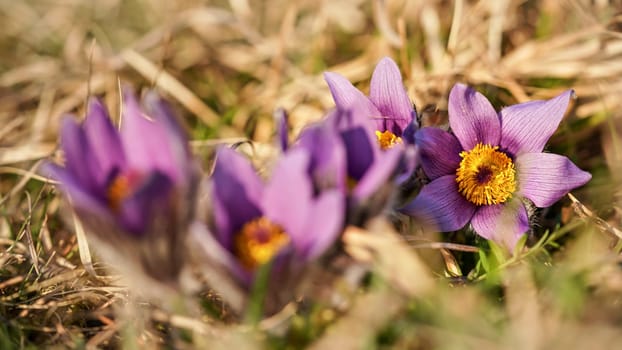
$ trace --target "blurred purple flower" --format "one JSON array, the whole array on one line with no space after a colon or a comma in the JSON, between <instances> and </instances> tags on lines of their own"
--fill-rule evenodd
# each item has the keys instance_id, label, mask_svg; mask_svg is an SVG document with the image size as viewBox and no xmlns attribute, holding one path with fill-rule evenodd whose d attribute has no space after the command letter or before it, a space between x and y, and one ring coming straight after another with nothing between
<instances>
[{"instance_id":1,"label":"blurred purple flower","mask_svg":"<svg viewBox=\"0 0 622 350\"><path fill-rule=\"evenodd\" d=\"M133 240L148 241L156 247L164 239L165 248L175 250L183 239L179 237L191 220L196 180L194 164L187 144L187 138L175 119L168 105L154 92L147 93L145 103L150 113L144 113L131 90L125 89L124 95L122 119L120 131L115 128L104 105L96 99L91 99L85 121L81 125L72 117L67 117L62 121L60 146L66 159L64 166L48 163L43 170L59 182L60 187L68 196L74 210L92 233L96 234L101 240L115 246L121 241ZM174 275L179 266L170 261L163 267L160 260L145 268L156 275L169 271L168 275ZM158 261L158 254L151 253L147 260L152 258Z\"/></svg>"},{"instance_id":2,"label":"blurred purple flower","mask_svg":"<svg viewBox=\"0 0 622 350\"><path fill-rule=\"evenodd\" d=\"M336 73L330 72L323 73L336 105L338 109L346 110L356 106L372 123L377 142L384 150L404 141L410 144L414 143L414 135L418 127L416 112L404 88L400 71L395 62L390 57L385 57L377 65L372 75L369 98L351 84L346 78Z\"/></svg>"},{"instance_id":3,"label":"blurred purple flower","mask_svg":"<svg viewBox=\"0 0 622 350\"><path fill-rule=\"evenodd\" d=\"M330 190L314 195L312 183L307 173L310 159L308 154L302 149L292 149L284 154L274 168L270 181L264 185L249 161L235 151L228 148L221 148L218 152L213 174L210 182L211 208L209 231L219 245L219 259L234 275L243 288L249 289L254 281L255 273L258 267L272 261L271 269L273 278L283 279L310 261L325 252L341 233L344 217L344 197L338 190ZM201 244L207 244L206 251L213 251L214 247L208 243L211 237L200 236L197 240Z\"/></svg>"},{"instance_id":4,"label":"blurred purple flower","mask_svg":"<svg viewBox=\"0 0 622 350\"><path fill-rule=\"evenodd\" d=\"M338 108L332 112L320 123L307 127L301 134L297 143L294 147L303 148L310 154L308 172L313 180L316 190L320 191L329 188L335 188L348 197L347 209L348 213L348 223L358 225L363 224L366 219L376 215L386 207L396 186L393 182L394 177L401 171L404 152L404 147L399 143L383 152L377 145L372 128L365 113L356 106L352 106L349 110Z\"/></svg>"},{"instance_id":5,"label":"blurred purple flower","mask_svg":"<svg viewBox=\"0 0 622 350\"><path fill-rule=\"evenodd\" d=\"M590 181L591 175L577 167L566 157L542 152L546 143L558 126L574 93L569 90L550 100L528 102L506 107L498 114L487 99L473 89L458 83L449 94L449 123L453 134L436 128L423 128L416 133L416 142L420 150L423 170L431 180L411 203L400 210L435 226L441 231L452 231L462 228L470 221L474 229L480 236L500 242L512 250L518 240L529 228L529 218L522 200L526 198L539 207L550 206L571 190Z\"/></svg>"}]
</instances>

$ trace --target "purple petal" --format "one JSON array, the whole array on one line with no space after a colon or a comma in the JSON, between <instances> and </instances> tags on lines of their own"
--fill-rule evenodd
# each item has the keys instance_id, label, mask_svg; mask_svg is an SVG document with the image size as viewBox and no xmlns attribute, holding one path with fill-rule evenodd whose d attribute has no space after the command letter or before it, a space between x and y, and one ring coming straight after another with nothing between
<instances>
[{"instance_id":1,"label":"purple petal","mask_svg":"<svg viewBox=\"0 0 622 350\"><path fill-rule=\"evenodd\" d=\"M331 126L339 131L346 151L347 166L348 176L358 182L381 151L377 143L377 139L371 126L361 110L355 106L348 110L337 110L330 114L325 121L330 128Z\"/></svg>"},{"instance_id":2,"label":"purple petal","mask_svg":"<svg viewBox=\"0 0 622 350\"><path fill-rule=\"evenodd\" d=\"M367 120L382 116L382 115L378 109L371 100L355 87L344 77L339 74L331 72L325 72L324 77L328 85L336 105L338 109L350 109L354 107L358 108L363 115ZM380 120L376 122L377 128L384 127L384 121Z\"/></svg>"},{"instance_id":3,"label":"purple petal","mask_svg":"<svg viewBox=\"0 0 622 350\"><path fill-rule=\"evenodd\" d=\"M274 121L276 125L276 129L278 145L282 152L285 152L289 146L288 137L288 115L286 111L282 108L278 108L273 115Z\"/></svg>"},{"instance_id":4,"label":"purple petal","mask_svg":"<svg viewBox=\"0 0 622 350\"><path fill-rule=\"evenodd\" d=\"M411 203L400 209L400 211L408 215L413 216L423 224L432 225L442 232L455 231L465 226L472 217L477 207L465 199L458 191L455 175L447 175L436 179L430 183L424 186L420 193Z\"/></svg>"},{"instance_id":5,"label":"purple petal","mask_svg":"<svg viewBox=\"0 0 622 350\"><path fill-rule=\"evenodd\" d=\"M370 140L366 131L363 128L359 127L341 132L342 138L346 152L347 168L348 177L359 182L375 161L376 152L374 150L377 146Z\"/></svg>"},{"instance_id":6,"label":"purple petal","mask_svg":"<svg viewBox=\"0 0 622 350\"><path fill-rule=\"evenodd\" d=\"M345 199L343 193L333 190L322 193L312 204L307 216L305 228L302 236L292 236L293 242L297 249L303 251L306 259L310 260L315 258L324 253L330 245L334 243L341 233L344 225L345 209Z\"/></svg>"},{"instance_id":7,"label":"purple petal","mask_svg":"<svg viewBox=\"0 0 622 350\"><path fill-rule=\"evenodd\" d=\"M184 173L190 172L191 154L188 144L188 136L176 117L172 107L154 91L149 91L145 96L144 100L145 106L156 123L159 123L161 129L166 137L166 139L161 141L166 144L172 156L171 162L175 162L177 168Z\"/></svg>"},{"instance_id":8,"label":"purple petal","mask_svg":"<svg viewBox=\"0 0 622 350\"><path fill-rule=\"evenodd\" d=\"M170 143L175 143L185 144L188 137L185 131L176 116L170 104L165 100L155 91L151 90L146 93L144 99L144 103L152 118L157 121L167 125L167 129Z\"/></svg>"},{"instance_id":9,"label":"purple petal","mask_svg":"<svg viewBox=\"0 0 622 350\"><path fill-rule=\"evenodd\" d=\"M262 206L264 214L273 221L279 224L291 235L299 235L304 234L305 230L306 219L311 205L313 190L310 179L307 172L309 161L309 154L302 149L293 149L284 155L276 165L269 183L266 186L262 200Z\"/></svg>"},{"instance_id":10,"label":"purple petal","mask_svg":"<svg viewBox=\"0 0 622 350\"><path fill-rule=\"evenodd\" d=\"M411 121L403 131L401 135L402 139L408 144L414 144L415 142L415 135L419 128L416 112L415 110L412 110L412 119Z\"/></svg>"},{"instance_id":11,"label":"purple petal","mask_svg":"<svg viewBox=\"0 0 622 350\"><path fill-rule=\"evenodd\" d=\"M352 191L352 196L357 200L363 200L374 194L380 187L389 182L391 177L397 174L398 168L404 152L404 148L403 145L396 145L380 154L371 165Z\"/></svg>"},{"instance_id":12,"label":"purple petal","mask_svg":"<svg viewBox=\"0 0 622 350\"><path fill-rule=\"evenodd\" d=\"M461 162L460 152L462 152L462 148L458 140L452 134L437 128L427 127L419 130L416 134L415 141L420 150L421 164L426 175L432 180L445 175L455 174Z\"/></svg>"},{"instance_id":13,"label":"purple petal","mask_svg":"<svg viewBox=\"0 0 622 350\"><path fill-rule=\"evenodd\" d=\"M555 131L565 114L570 100L575 95L571 89L554 98L544 101L532 101L507 107L501 110L502 134L500 145L507 151L515 156L525 153L541 152L548 140Z\"/></svg>"},{"instance_id":14,"label":"purple petal","mask_svg":"<svg viewBox=\"0 0 622 350\"><path fill-rule=\"evenodd\" d=\"M151 226L156 222L160 224L174 215L170 211L171 192L173 188L173 184L168 176L162 173L156 171L151 173L138 190L131 196L122 202L120 212L122 223L125 229L137 236L143 236L149 234L150 230L155 228Z\"/></svg>"},{"instance_id":15,"label":"purple petal","mask_svg":"<svg viewBox=\"0 0 622 350\"><path fill-rule=\"evenodd\" d=\"M526 153L517 157L516 162L516 168L519 186L519 193L525 197L533 201L537 207L548 207L565 195L571 190L575 188L583 185L591 179L591 174L580 169L566 157L554 154L542 153Z\"/></svg>"},{"instance_id":16,"label":"purple petal","mask_svg":"<svg viewBox=\"0 0 622 350\"><path fill-rule=\"evenodd\" d=\"M189 237L192 241L193 247L196 246L209 259L209 263L218 268L223 267L230 271L237 281L241 283L244 288L249 288L252 282L253 274L241 266L238 260L227 247L223 247L220 242L216 240L212 231L200 222L196 221L190 225L189 233Z\"/></svg>"},{"instance_id":17,"label":"purple petal","mask_svg":"<svg viewBox=\"0 0 622 350\"><path fill-rule=\"evenodd\" d=\"M374 124L370 120L365 111L359 106L352 106L347 109L336 109L328 114L324 122L330 127L341 132L359 128L365 130L367 136L372 143L376 143L378 138L374 135L376 130Z\"/></svg>"},{"instance_id":18,"label":"purple petal","mask_svg":"<svg viewBox=\"0 0 622 350\"><path fill-rule=\"evenodd\" d=\"M52 163L44 163L41 169L41 173L54 179L60 183L59 186L65 193L69 197L72 207L79 208L83 211L92 213L92 214L100 217L111 218L108 207L103 203L101 198L86 191L88 191L79 180L74 177L74 174L70 173L67 169Z\"/></svg>"},{"instance_id":19,"label":"purple petal","mask_svg":"<svg viewBox=\"0 0 622 350\"><path fill-rule=\"evenodd\" d=\"M85 135L89 142L94 157L99 164L102 170L99 174L95 174L98 183L102 184L106 182L111 171L115 169L123 169L127 166L124 152L118 130L114 126L104 105L98 99L91 99L89 103L89 107L86 119L83 125Z\"/></svg>"},{"instance_id":20,"label":"purple petal","mask_svg":"<svg viewBox=\"0 0 622 350\"><path fill-rule=\"evenodd\" d=\"M416 186L411 181L419 182L417 181L415 172L418 168L420 164L420 148L415 145L411 144L406 144L404 148L403 159L401 163L400 169L400 173L396 176L395 182L401 186L405 186L406 188L410 188L410 186Z\"/></svg>"},{"instance_id":21,"label":"purple petal","mask_svg":"<svg viewBox=\"0 0 622 350\"><path fill-rule=\"evenodd\" d=\"M140 107L132 91L127 88L124 92L123 116L121 124L121 135L128 162L133 169L146 173L150 172L157 169L171 177L176 182L183 180L185 169L180 168L175 155L177 145L171 143L170 132L160 121L147 119Z\"/></svg>"},{"instance_id":22,"label":"purple petal","mask_svg":"<svg viewBox=\"0 0 622 350\"><path fill-rule=\"evenodd\" d=\"M87 192L95 193L101 192L103 184L97 181L102 175L105 172L101 165L93 154L90 144L86 134L80 125L71 117L64 117L61 128L61 147L64 152L66 160L66 169Z\"/></svg>"},{"instance_id":23,"label":"purple petal","mask_svg":"<svg viewBox=\"0 0 622 350\"><path fill-rule=\"evenodd\" d=\"M309 167L309 172L313 178L315 186L319 189L336 188L345 192L346 168L347 164L346 157L346 152L342 141L336 130L335 130L325 123L321 123L307 127L302 131L297 145L307 150L311 157Z\"/></svg>"},{"instance_id":24,"label":"purple petal","mask_svg":"<svg viewBox=\"0 0 622 350\"><path fill-rule=\"evenodd\" d=\"M218 152L211 183L212 187L213 214L216 226L214 231L222 245L230 250L233 236L243 225L261 215L260 205L263 188L262 182L249 162L245 157L226 147L221 147Z\"/></svg>"},{"instance_id":25,"label":"purple petal","mask_svg":"<svg viewBox=\"0 0 622 350\"><path fill-rule=\"evenodd\" d=\"M505 246L512 252L514 247L522 235L526 233L529 229L529 220L525 206L518 200L514 200L505 204L491 205L479 207L472 218L471 223L475 231L481 236L485 238L499 243Z\"/></svg>"},{"instance_id":26,"label":"purple petal","mask_svg":"<svg viewBox=\"0 0 622 350\"><path fill-rule=\"evenodd\" d=\"M400 137L413 118L412 112L413 112L412 104L407 94L402 81L402 77L399 68L391 58L385 57L377 65L372 76L370 86L370 94L369 98L379 110L382 116L383 128L379 128L380 131L388 130Z\"/></svg>"},{"instance_id":27,"label":"purple petal","mask_svg":"<svg viewBox=\"0 0 622 350\"><path fill-rule=\"evenodd\" d=\"M499 144L501 133L501 127L499 117L490 103L484 96L473 89L462 84L456 84L452 89L449 96L448 106L449 120L450 127L462 146L464 150L471 150L476 144L481 143L495 146Z\"/></svg>"}]
</instances>

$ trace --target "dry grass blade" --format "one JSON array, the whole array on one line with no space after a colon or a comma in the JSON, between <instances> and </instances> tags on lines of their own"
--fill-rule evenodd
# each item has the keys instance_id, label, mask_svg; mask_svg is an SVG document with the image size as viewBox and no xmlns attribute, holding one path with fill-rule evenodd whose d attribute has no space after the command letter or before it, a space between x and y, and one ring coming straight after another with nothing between
<instances>
[{"instance_id":1,"label":"dry grass blade","mask_svg":"<svg viewBox=\"0 0 622 350\"><path fill-rule=\"evenodd\" d=\"M622 231L614 227L610 224L601 218L596 215L589 209L578 200L575 196L568 192L568 196L571 200L573 204L573 208L575 212L579 217L587 219L595 223L599 227L602 232L606 232L622 240Z\"/></svg>"},{"instance_id":2,"label":"dry grass blade","mask_svg":"<svg viewBox=\"0 0 622 350\"><path fill-rule=\"evenodd\" d=\"M3 198L0 198L0 204L4 203L7 200L16 194L23 190L23 189L28 183L32 179L46 183L51 182L51 181L44 177L40 176L36 174L37 169L39 168L40 162L36 162L30 169L26 170L17 168L9 167L0 167L0 173L8 172L9 173L14 173L18 175L22 176L20 180L14 186Z\"/></svg>"},{"instance_id":3,"label":"dry grass blade","mask_svg":"<svg viewBox=\"0 0 622 350\"><path fill-rule=\"evenodd\" d=\"M52 155L56 147L56 144L47 143L45 144L33 144L16 147L6 148L0 148L0 165L5 165L41 159Z\"/></svg>"},{"instance_id":4,"label":"dry grass blade","mask_svg":"<svg viewBox=\"0 0 622 350\"><path fill-rule=\"evenodd\" d=\"M399 34L395 32L391 26L390 20L387 11L386 5L384 1L380 0L374 0L373 2L374 18L380 31L391 45L396 48L401 48L403 44Z\"/></svg>"},{"instance_id":5,"label":"dry grass blade","mask_svg":"<svg viewBox=\"0 0 622 350\"><path fill-rule=\"evenodd\" d=\"M369 231L351 227L346 230L343 239L346 251L357 260L371 264L378 273L390 283L393 287L411 297L423 297L433 289L434 282L429 272L416 253L408 245L390 226L385 220L377 219L368 227Z\"/></svg>"},{"instance_id":6,"label":"dry grass blade","mask_svg":"<svg viewBox=\"0 0 622 350\"><path fill-rule=\"evenodd\" d=\"M121 56L126 62L140 73L147 79L154 82L156 86L169 93L179 101L187 108L191 111L207 126L215 127L220 122L220 117L206 105L191 91L178 80L165 71L159 68L149 60L132 49L127 49L121 52Z\"/></svg>"},{"instance_id":7,"label":"dry grass blade","mask_svg":"<svg viewBox=\"0 0 622 350\"><path fill-rule=\"evenodd\" d=\"M77 240L80 259L83 266L86 271L93 277L97 278L98 276L94 268L89 247L87 238L82 224L78 218L75 213L72 212L72 220Z\"/></svg>"},{"instance_id":8,"label":"dry grass blade","mask_svg":"<svg viewBox=\"0 0 622 350\"><path fill-rule=\"evenodd\" d=\"M40 275L41 273L39 266L39 256L35 247L31 229L32 211L32 202L29 193L26 193L27 197L28 207L28 218L25 225L23 233L26 238L26 244L28 248L28 252L32 263L37 275Z\"/></svg>"},{"instance_id":9,"label":"dry grass blade","mask_svg":"<svg viewBox=\"0 0 622 350\"><path fill-rule=\"evenodd\" d=\"M414 248L419 249L439 249L461 251L466 252L477 253L481 250L478 247L467 245L445 242L426 242L424 243L417 243L410 245ZM409 242L416 242L420 240L414 239L408 239Z\"/></svg>"},{"instance_id":10,"label":"dry grass blade","mask_svg":"<svg viewBox=\"0 0 622 350\"><path fill-rule=\"evenodd\" d=\"M509 345L521 349L536 349L541 348L545 328L541 319L541 309L538 299L538 293L528 264L519 264L507 269L504 273L504 283L506 299L506 307L510 320L509 333L506 339Z\"/></svg>"},{"instance_id":11,"label":"dry grass blade","mask_svg":"<svg viewBox=\"0 0 622 350\"><path fill-rule=\"evenodd\" d=\"M451 253L449 250L441 248L440 251L442 257L445 263L446 271L451 277L459 277L463 276L460 266L455 258Z\"/></svg>"},{"instance_id":12,"label":"dry grass blade","mask_svg":"<svg viewBox=\"0 0 622 350\"><path fill-rule=\"evenodd\" d=\"M405 304L405 299L397 296L389 290L379 290L360 296L356 301L348 313L327 330L325 335L309 347L310 350L333 349L360 349L368 347L373 342L375 334L401 310Z\"/></svg>"},{"instance_id":13,"label":"dry grass blade","mask_svg":"<svg viewBox=\"0 0 622 350\"><path fill-rule=\"evenodd\" d=\"M84 274L83 270L78 269L72 271L64 272L51 278L45 280L41 282L35 283L28 286L22 290L6 296L0 297L0 301L4 302L8 302L13 301L20 298L24 293L31 293L39 291L39 292L43 291L47 288L52 287L56 285L63 285L67 281L71 281L73 282Z\"/></svg>"}]
</instances>

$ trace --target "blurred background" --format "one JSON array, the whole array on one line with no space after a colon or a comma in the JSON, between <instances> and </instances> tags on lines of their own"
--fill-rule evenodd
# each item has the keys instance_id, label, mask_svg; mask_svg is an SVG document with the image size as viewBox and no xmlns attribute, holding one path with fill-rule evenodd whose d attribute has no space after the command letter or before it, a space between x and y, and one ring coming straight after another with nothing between
<instances>
[{"instance_id":1,"label":"blurred background","mask_svg":"<svg viewBox=\"0 0 622 350\"><path fill-rule=\"evenodd\" d=\"M374 66L383 55L393 57L400 67L411 100L415 103L425 125L445 123L447 94L455 81L474 85L498 107L530 100L549 98L566 89L574 88L578 97L548 148L553 152L563 154L594 175L592 182L575 193L580 202L565 201L542 216L562 217L562 223L579 213L596 224L582 229L598 242L575 244L571 254L556 246L566 264L553 279L549 268L557 255L536 258L543 268L534 273L535 282L520 272L495 280L476 290L446 291L417 310L402 305L393 325L379 333L379 341L424 347L439 343L451 349L467 340L479 349L511 344L494 336L495 331L556 348L606 345L619 334L622 279L615 256L602 265L589 254L609 254L619 238L622 149L622 3L615 0L453 0L372 0L261 0L197 1L131 0L0 0L0 201L2 215L0 242L7 249L0 257L0 287L3 318L28 317L37 312L27 306L43 298L22 299L23 294L54 278L66 295L72 295L72 274L82 269L75 236L57 220L58 200L39 201L45 180L36 173L41 160L55 155L60 117L70 112L82 117L88 96L101 96L112 111L119 111L119 86L131 83L137 90L154 87L172 101L190 133L196 153L201 157L209 154L217 143L250 139L269 148L274 131L272 113L281 106L291 114L292 138L308 123L320 119L333 103L321 73L327 70L341 73L366 92ZM77 321L63 313L63 322L54 322L49 316L74 305L70 302L27 322L18 333L36 344L49 344L53 333L57 341L74 347L73 339L53 330ZM509 293L509 304L492 306L501 288L514 280L544 306L523 318L516 317L521 293ZM75 297L103 314L94 318L95 328L105 324L105 311L117 293L103 288L108 282L81 276L83 285L102 287L93 295ZM471 336L445 337L454 325ZM585 336L566 341L562 336L584 329ZM602 335L603 343L593 344L589 332ZM485 315L473 325L468 325L473 314ZM382 313L384 304L380 302L370 310ZM539 314L544 310L554 310L550 319ZM15 334L0 327L0 335ZM529 348L534 344L526 342L518 348ZM100 334L99 327L86 335ZM410 336L403 332L419 329Z\"/></svg>"}]
</instances>

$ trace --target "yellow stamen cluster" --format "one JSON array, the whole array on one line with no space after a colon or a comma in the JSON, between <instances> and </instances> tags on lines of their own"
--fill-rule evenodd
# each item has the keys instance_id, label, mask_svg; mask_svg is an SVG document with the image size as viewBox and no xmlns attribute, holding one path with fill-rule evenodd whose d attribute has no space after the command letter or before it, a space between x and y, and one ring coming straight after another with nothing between
<instances>
[{"instance_id":1,"label":"yellow stamen cluster","mask_svg":"<svg viewBox=\"0 0 622 350\"><path fill-rule=\"evenodd\" d=\"M130 189L129 182L127 176L119 175L114 178L112 182L108 186L106 194L109 208L115 211L119 209L122 201L129 195Z\"/></svg>"},{"instance_id":2,"label":"yellow stamen cluster","mask_svg":"<svg viewBox=\"0 0 622 350\"><path fill-rule=\"evenodd\" d=\"M347 175L346 182L346 186L349 192L350 191L351 191L357 186L358 182L355 178L348 176Z\"/></svg>"},{"instance_id":3,"label":"yellow stamen cluster","mask_svg":"<svg viewBox=\"0 0 622 350\"><path fill-rule=\"evenodd\" d=\"M459 167L456 172L456 178L459 192L469 201L477 205L490 205L504 203L512 196L516 189L516 180L514 164L508 155L498 150L498 146L484 145L480 143L469 151L464 151L460 153L462 160Z\"/></svg>"},{"instance_id":4,"label":"yellow stamen cluster","mask_svg":"<svg viewBox=\"0 0 622 350\"><path fill-rule=\"evenodd\" d=\"M234 239L234 252L244 267L249 270L254 270L259 266L268 262L283 248L289 243L290 239L281 226L275 224L265 217L261 217L245 224Z\"/></svg>"},{"instance_id":5,"label":"yellow stamen cluster","mask_svg":"<svg viewBox=\"0 0 622 350\"><path fill-rule=\"evenodd\" d=\"M381 148L385 150L390 148L399 143L402 143L402 138L396 135L390 131L388 130L383 131L385 132L375 131L376 138Z\"/></svg>"}]
</instances>

